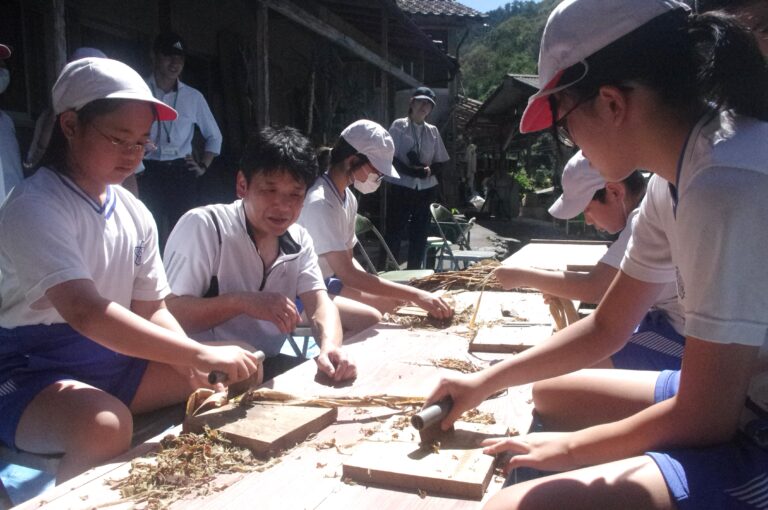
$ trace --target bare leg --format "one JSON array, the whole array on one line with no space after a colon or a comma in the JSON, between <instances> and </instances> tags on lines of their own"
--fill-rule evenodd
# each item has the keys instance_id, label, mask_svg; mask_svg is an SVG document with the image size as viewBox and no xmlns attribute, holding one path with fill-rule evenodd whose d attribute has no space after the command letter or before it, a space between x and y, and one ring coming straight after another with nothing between
<instances>
[{"instance_id":1,"label":"bare leg","mask_svg":"<svg viewBox=\"0 0 768 510\"><path fill-rule=\"evenodd\" d=\"M525 510L529 509L542 510L555 509L584 510L628 510L653 509L670 510L677 507L670 497L664 478L651 458L646 456L640 456L600 465L562 473L514 485L499 492L484 506L485 510Z\"/></svg>"},{"instance_id":2,"label":"bare leg","mask_svg":"<svg viewBox=\"0 0 768 510\"><path fill-rule=\"evenodd\" d=\"M191 377L186 377L170 365L156 362L149 362L140 384L130 406L130 411L137 414L158 409L181 402L184 402L197 387Z\"/></svg>"},{"instance_id":3,"label":"bare leg","mask_svg":"<svg viewBox=\"0 0 768 510\"><path fill-rule=\"evenodd\" d=\"M63 453L57 474L57 483L61 483L92 467L103 463L128 450L131 440L133 425L133 419L130 411L121 401L106 392L76 381L60 381L49 386L34 398L23 413L16 432L16 444L20 449L34 453L48 454Z\"/></svg>"},{"instance_id":4,"label":"bare leg","mask_svg":"<svg viewBox=\"0 0 768 510\"><path fill-rule=\"evenodd\" d=\"M372 326L381 321L382 313L374 307L359 300L351 296L361 295L361 293L346 288L342 290L342 295L335 295L331 296L333 303L338 307L341 322L345 335L351 336Z\"/></svg>"},{"instance_id":5,"label":"bare leg","mask_svg":"<svg viewBox=\"0 0 768 510\"><path fill-rule=\"evenodd\" d=\"M569 431L582 429L596 424L612 422L629 416L653 404L654 388L658 373L650 371L587 369L562 376L537 382L533 387L534 405L547 430Z\"/></svg>"}]
</instances>

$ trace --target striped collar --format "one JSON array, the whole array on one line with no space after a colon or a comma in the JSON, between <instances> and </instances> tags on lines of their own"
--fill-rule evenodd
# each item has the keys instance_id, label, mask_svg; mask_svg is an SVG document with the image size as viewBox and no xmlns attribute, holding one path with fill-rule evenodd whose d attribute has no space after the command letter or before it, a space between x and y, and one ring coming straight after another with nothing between
<instances>
[{"instance_id":1,"label":"striped collar","mask_svg":"<svg viewBox=\"0 0 768 510\"><path fill-rule=\"evenodd\" d=\"M327 186L331 189L333 193L342 205L346 207L347 203L347 194L345 193L343 197L339 192L334 183L330 177L327 172L321 175L321 178L326 182Z\"/></svg>"},{"instance_id":2,"label":"striped collar","mask_svg":"<svg viewBox=\"0 0 768 510\"><path fill-rule=\"evenodd\" d=\"M88 204L92 210L108 219L109 219L114 211L117 201L116 194L112 185L107 185L105 199L103 205L88 195L85 191L70 178L56 171L52 171L60 180L64 186L71 190L76 195Z\"/></svg>"}]
</instances>

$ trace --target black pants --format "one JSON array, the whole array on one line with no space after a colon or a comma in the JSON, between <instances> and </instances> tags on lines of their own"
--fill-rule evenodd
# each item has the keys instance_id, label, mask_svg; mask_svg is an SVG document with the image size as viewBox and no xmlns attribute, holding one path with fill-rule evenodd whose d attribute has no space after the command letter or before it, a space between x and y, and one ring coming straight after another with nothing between
<instances>
[{"instance_id":1,"label":"black pants","mask_svg":"<svg viewBox=\"0 0 768 510\"><path fill-rule=\"evenodd\" d=\"M385 237L388 247L398 261L400 263L400 245L405 232L408 232L408 246L407 269L420 269L422 264L431 215L429 209L430 204L436 200L438 188L437 186L428 189L416 190L406 187L392 184L389 189L386 236Z\"/></svg>"},{"instance_id":2,"label":"black pants","mask_svg":"<svg viewBox=\"0 0 768 510\"><path fill-rule=\"evenodd\" d=\"M139 196L151 212L157 224L161 250L174 225L182 215L198 204L198 179L195 173L189 170L184 159L180 158L174 160L166 161L144 160L145 170L138 176Z\"/></svg>"}]
</instances>

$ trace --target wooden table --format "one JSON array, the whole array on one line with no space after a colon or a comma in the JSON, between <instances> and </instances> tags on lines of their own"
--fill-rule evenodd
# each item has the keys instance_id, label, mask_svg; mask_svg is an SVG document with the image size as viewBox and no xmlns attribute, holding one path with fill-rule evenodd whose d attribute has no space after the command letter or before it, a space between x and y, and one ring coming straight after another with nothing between
<instances>
[{"instance_id":1,"label":"wooden table","mask_svg":"<svg viewBox=\"0 0 768 510\"><path fill-rule=\"evenodd\" d=\"M374 408L363 414L348 408L340 408L337 421L317 435L284 454L280 462L262 472L222 476L217 482L225 483L227 487L206 497L176 502L172 507L185 509L302 508L322 509L355 508L473 509L481 506L477 501L448 498L429 494L424 497L413 491L345 484L341 479L345 450L363 438L367 430L379 426L379 419L392 415L394 411L386 408ZM266 383L267 387L304 396L343 396L381 394L408 396L425 396L433 389L441 375L455 372L434 366L430 361L445 357L464 359L483 365L513 354L467 354L469 339L447 330L407 330L397 326L379 325L345 342L358 367L358 378L352 383L333 388L315 381L316 365L310 361ZM156 448L158 438L153 438L109 464L95 468L17 507L23 509L77 509L108 508L118 510L133 508L132 502L119 502L119 494L108 487L104 481L126 477L131 459L144 455ZM531 419L530 385L511 389L501 396L483 403L481 410L494 412L497 422L506 424L512 429L527 431ZM536 317L546 316L546 309L540 298L533 300L528 292L523 298L524 312ZM499 490L504 479L494 475L483 501ZM339 445L339 450L315 448L332 439ZM479 319L497 307L481 307ZM468 293L464 300L474 301L474 294ZM520 293L507 293L512 298L520 298ZM502 293L488 293L499 299Z\"/></svg>"},{"instance_id":2,"label":"wooden table","mask_svg":"<svg viewBox=\"0 0 768 510\"><path fill-rule=\"evenodd\" d=\"M607 250L608 245L604 242L592 241L584 241L580 242L551 240L534 240L527 244L502 262L505 265L520 267L531 267L540 269L561 270L586 270L597 263Z\"/></svg>"}]
</instances>

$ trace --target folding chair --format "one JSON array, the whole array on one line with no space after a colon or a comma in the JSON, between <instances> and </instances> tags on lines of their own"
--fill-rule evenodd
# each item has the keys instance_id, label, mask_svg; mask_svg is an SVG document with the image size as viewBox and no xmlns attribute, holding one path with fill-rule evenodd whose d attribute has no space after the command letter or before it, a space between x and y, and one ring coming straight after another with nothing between
<instances>
[{"instance_id":1,"label":"folding chair","mask_svg":"<svg viewBox=\"0 0 768 510\"><path fill-rule=\"evenodd\" d=\"M474 218L468 222L458 222L452 213L442 205L434 203L429 206L432 218L442 239L442 245L438 252L437 269L443 270L443 260L447 258L451 263L451 270L457 270L467 267L471 264L482 260L495 258L496 252L489 251L472 250L469 241L469 232L474 224Z\"/></svg>"},{"instance_id":2,"label":"folding chair","mask_svg":"<svg viewBox=\"0 0 768 510\"><path fill-rule=\"evenodd\" d=\"M400 270L397 261L389 249L383 237L369 219L359 214L356 217L355 231L359 241L360 249L360 255L368 272L375 274L385 279L398 283L406 283L413 279L420 278L434 274L434 270L429 269L407 270ZM383 250L386 257L385 266L385 271L378 272L366 251L361 238L370 233L378 242L380 250Z\"/></svg>"}]
</instances>

